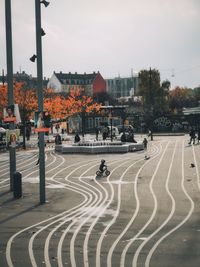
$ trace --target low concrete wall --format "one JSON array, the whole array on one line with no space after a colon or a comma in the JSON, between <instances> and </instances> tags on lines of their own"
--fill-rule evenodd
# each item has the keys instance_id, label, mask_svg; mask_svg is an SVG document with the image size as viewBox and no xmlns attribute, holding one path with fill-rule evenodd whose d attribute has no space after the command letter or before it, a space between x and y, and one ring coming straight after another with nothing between
<instances>
[{"instance_id":1,"label":"low concrete wall","mask_svg":"<svg viewBox=\"0 0 200 267\"><path fill-rule=\"evenodd\" d=\"M144 149L143 144L144 143L125 143L117 142L115 143L108 143L99 145L99 143L94 145L90 144L82 145L77 144L69 145L64 145L66 144L60 145L56 145L54 150L63 153L84 153L89 154L108 153L125 153L138 151Z\"/></svg>"},{"instance_id":2,"label":"low concrete wall","mask_svg":"<svg viewBox=\"0 0 200 267\"><path fill-rule=\"evenodd\" d=\"M138 144L132 143L134 144L129 144L129 152L132 152L142 150L144 149L144 147L143 143L136 143Z\"/></svg>"},{"instance_id":3,"label":"low concrete wall","mask_svg":"<svg viewBox=\"0 0 200 267\"><path fill-rule=\"evenodd\" d=\"M61 152L62 150L62 145L55 145L55 151Z\"/></svg>"}]
</instances>

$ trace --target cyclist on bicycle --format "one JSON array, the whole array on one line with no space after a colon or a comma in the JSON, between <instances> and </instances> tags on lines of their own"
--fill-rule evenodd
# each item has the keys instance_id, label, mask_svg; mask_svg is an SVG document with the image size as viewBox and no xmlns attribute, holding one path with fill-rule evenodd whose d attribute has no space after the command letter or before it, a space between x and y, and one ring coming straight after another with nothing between
<instances>
[{"instance_id":1,"label":"cyclist on bicycle","mask_svg":"<svg viewBox=\"0 0 200 267\"><path fill-rule=\"evenodd\" d=\"M99 171L103 173L106 168L107 170L107 165L105 164L105 160L103 159L102 158L101 163L99 167Z\"/></svg>"}]
</instances>

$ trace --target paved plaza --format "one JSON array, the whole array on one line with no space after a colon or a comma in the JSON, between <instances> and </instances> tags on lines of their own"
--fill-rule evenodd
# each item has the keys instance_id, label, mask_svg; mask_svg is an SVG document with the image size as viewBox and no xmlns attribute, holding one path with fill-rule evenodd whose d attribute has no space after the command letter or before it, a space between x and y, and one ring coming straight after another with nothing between
<instances>
[{"instance_id":1,"label":"paved plaza","mask_svg":"<svg viewBox=\"0 0 200 267\"><path fill-rule=\"evenodd\" d=\"M22 180L23 196L19 199L14 199L9 184L9 152L0 153L0 267L19 267L44 266L61 267L68 266L76 267L200 267L200 144L188 145L188 135L183 136L155 136L153 141L149 141L147 151L140 151L121 154L66 154L56 153L52 147L46 147L46 204L39 205L39 168L36 164L38 157L38 148L16 151L17 171L22 173ZM110 173L109 177L96 177L95 173L102 158L106 160Z\"/></svg>"}]
</instances>

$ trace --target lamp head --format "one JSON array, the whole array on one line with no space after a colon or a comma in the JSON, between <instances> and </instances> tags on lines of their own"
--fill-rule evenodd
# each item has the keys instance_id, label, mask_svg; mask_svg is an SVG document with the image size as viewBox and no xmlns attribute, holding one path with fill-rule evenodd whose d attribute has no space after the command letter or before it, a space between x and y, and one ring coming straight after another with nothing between
<instances>
[{"instance_id":1,"label":"lamp head","mask_svg":"<svg viewBox=\"0 0 200 267\"><path fill-rule=\"evenodd\" d=\"M37 57L35 54L30 58L31 63L32 62L36 62L35 61Z\"/></svg>"},{"instance_id":2,"label":"lamp head","mask_svg":"<svg viewBox=\"0 0 200 267\"><path fill-rule=\"evenodd\" d=\"M45 36L46 34L42 28L41 29L41 36Z\"/></svg>"},{"instance_id":3,"label":"lamp head","mask_svg":"<svg viewBox=\"0 0 200 267\"><path fill-rule=\"evenodd\" d=\"M44 1L40 1L40 3L43 3L46 8L50 3L50 2L43 0Z\"/></svg>"}]
</instances>

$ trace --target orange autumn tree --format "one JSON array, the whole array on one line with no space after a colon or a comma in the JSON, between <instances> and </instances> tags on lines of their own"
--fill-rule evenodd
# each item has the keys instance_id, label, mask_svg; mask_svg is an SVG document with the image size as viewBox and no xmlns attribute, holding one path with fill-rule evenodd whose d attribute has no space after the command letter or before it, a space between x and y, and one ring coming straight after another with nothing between
<instances>
[{"instance_id":1,"label":"orange autumn tree","mask_svg":"<svg viewBox=\"0 0 200 267\"><path fill-rule=\"evenodd\" d=\"M54 92L54 90L50 88L49 88L45 90L44 97L44 110L48 111L51 115L52 118L57 119L65 119L69 118L69 117L77 114L81 114L83 111L88 114L94 111L98 112L101 106L93 101L92 97L85 96L82 92L81 94L81 90L71 90L70 95L66 97L63 96Z\"/></svg>"},{"instance_id":2,"label":"orange autumn tree","mask_svg":"<svg viewBox=\"0 0 200 267\"><path fill-rule=\"evenodd\" d=\"M44 110L49 112L51 114L51 118L58 119L67 119L65 118L72 114L70 114L68 113L69 107L67 106L71 104L61 95L57 93L55 93L53 89L49 88L45 90L44 97Z\"/></svg>"},{"instance_id":3,"label":"orange autumn tree","mask_svg":"<svg viewBox=\"0 0 200 267\"><path fill-rule=\"evenodd\" d=\"M15 103L19 105L21 116L22 121L28 120L29 118L34 116L35 109L36 111L38 106L36 92L34 89L30 89L26 87L25 83L21 82L22 83L15 83L14 90L14 95Z\"/></svg>"},{"instance_id":4,"label":"orange autumn tree","mask_svg":"<svg viewBox=\"0 0 200 267\"><path fill-rule=\"evenodd\" d=\"M28 119L28 117L32 115L33 111L37 108L37 99L36 95L35 90L31 89L31 90L26 88L24 83L20 82L15 82L13 87L14 95L14 103L19 105L19 107L22 119L24 118ZM8 91L7 84L5 85L1 85L0 88L0 119L3 119L3 108L5 108L8 104Z\"/></svg>"},{"instance_id":5,"label":"orange autumn tree","mask_svg":"<svg viewBox=\"0 0 200 267\"><path fill-rule=\"evenodd\" d=\"M94 101L92 97L84 95L84 91L78 90L71 90L70 95L66 100L66 103L65 101L68 111L68 116L73 115L79 114L81 116L82 122L82 134L84 137L85 129L85 117L93 112L99 113L101 106L102 105L95 102Z\"/></svg>"},{"instance_id":6,"label":"orange autumn tree","mask_svg":"<svg viewBox=\"0 0 200 267\"><path fill-rule=\"evenodd\" d=\"M72 90L69 96L65 97L59 94L56 94L53 89L44 89L44 109L50 113L52 118L57 119L67 119L71 116L76 115L80 115L82 119L82 132L84 135L85 117L93 112L99 112L101 105L94 102L93 98L85 95L83 91L79 90ZM37 99L36 90L28 89L24 83L17 83L17 81L14 85L14 103L18 104L20 109L22 121L28 118L28 116L34 115L34 113L38 108L38 103ZM8 105L7 100L7 85L5 86L0 86L0 110L1 114L0 115L3 119L3 108Z\"/></svg>"},{"instance_id":7,"label":"orange autumn tree","mask_svg":"<svg viewBox=\"0 0 200 267\"><path fill-rule=\"evenodd\" d=\"M7 102L8 102L7 99L8 95L7 90L7 86L4 85L0 85L0 120L4 119L3 118L3 108L8 105Z\"/></svg>"},{"instance_id":8,"label":"orange autumn tree","mask_svg":"<svg viewBox=\"0 0 200 267\"><path fill-rule=\"evenodd\" d=\"M51 98L45 98L44 101L44 109L50 113L52 118L57 119L64 119L66 117L65 106L65 102L63 97L58 95L55 95L55 96L50 99Z\"/></svg>"}]
</instances>

